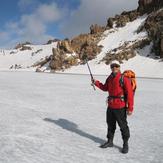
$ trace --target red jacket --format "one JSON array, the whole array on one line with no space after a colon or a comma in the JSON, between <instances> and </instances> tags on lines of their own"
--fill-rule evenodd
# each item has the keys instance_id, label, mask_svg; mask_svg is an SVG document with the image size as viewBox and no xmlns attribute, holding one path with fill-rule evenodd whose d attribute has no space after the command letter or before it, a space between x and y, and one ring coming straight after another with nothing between
<instances>
[{"instance_id":1,"label":"red jacket","mask_svg":"<svg viewBox=\"0 0 163 163\"><path fill-rule=\"evenodd\" d=\"M130 112L131 111L132 113L133 109L134 99L134 94L132 89L131 82L127 77L124 77L124 84L123 88L120 84L121 73L120 72L115 75L117 76L115 76L112 74L108 77L104 85L99 81L95 81L95 85L99 88L104 91L108 91L110 97L111 97L108 101L108 107L112 108L113 109L121 109L127 106ZM124 96L125 94L126 99L124 100L120 98L111 98L113 97L111 96L116 97Z\"/></svg>"}]
</instances>

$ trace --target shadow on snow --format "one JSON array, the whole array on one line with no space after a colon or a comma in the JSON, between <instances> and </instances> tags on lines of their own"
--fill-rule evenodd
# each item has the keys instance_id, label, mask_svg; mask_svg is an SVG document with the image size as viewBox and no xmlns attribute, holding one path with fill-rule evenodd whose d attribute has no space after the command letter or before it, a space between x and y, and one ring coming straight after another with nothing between
<instances>
[{"instance_id":1,"label":"shadow on snow","mask_svg":"<svg viewBox=\"0 0 163 163\"><path fill-rule=\"evenodd\" d=\"M49 118L45 118L44 120L48 122L54 123L55 124L59 126L64 129L77 134L81 136L89 139L95 142L95 143L99 143L101 144L105 142L104 140L90 134L86 132L85 132L78 128L78 125L73 122L69 121L70 120L63 119L53 120Z\"/></svg>"},{"instance_id":2,"label":"shadow on snow","mask_svg":"<svg viewBox=\"0 0 163 163\"><path fill-rule=\"evenodd\" d=\"M70 120L62 119L55 120L48 118L46 118L43 120L51 123L55 123L53 124L57 125L62 128L69 131L77 134L81 136L91 140L95 142L96 143L102 144L106 141L102 139L92 135L86 132L85 132L78 128L78 125L73 122L69 121ZM120 150L121 150L121 147L120 147L116 145L114 145L114 147Z\"/></svg>"}]
</instances>

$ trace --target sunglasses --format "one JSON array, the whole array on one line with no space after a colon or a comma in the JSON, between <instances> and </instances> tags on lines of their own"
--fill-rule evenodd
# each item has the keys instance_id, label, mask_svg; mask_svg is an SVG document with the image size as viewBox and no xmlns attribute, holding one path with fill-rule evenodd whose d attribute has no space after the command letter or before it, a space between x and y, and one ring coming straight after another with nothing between
<instances>
[{"instance_id":1,"label":"sunglasses","mask_svg":"<svg viewBox=\"0 0 163 163\"><path fill-rule=\"evenodd\" d=\"M110 66L112 70L114 68L119 68L120 66L116 64L114 64Z\"/></svg>"}]
</instances>

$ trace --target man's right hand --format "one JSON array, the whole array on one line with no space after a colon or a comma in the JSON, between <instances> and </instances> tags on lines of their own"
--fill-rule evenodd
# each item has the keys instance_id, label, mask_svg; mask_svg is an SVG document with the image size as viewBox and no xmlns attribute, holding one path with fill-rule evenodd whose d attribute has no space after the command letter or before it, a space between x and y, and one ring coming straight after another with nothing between
<instances>
[{"instance_id":1,"label":"man's right hand","mask_svg":"<svg viewBox=\"0 0 163 163\"><path fill-rule=\"evenodd\" d=\"M128 110L127 111L127 115L130 116L131 116L133 112Z\"/></svg>"},{"instance_id":2,"label":"man's right hand","mask_svg":"<svg viewBox=\"0 0 163 163\"><path fill-rule=\"evenodd\" d=\"M96 80L94 79L90 80L93 82L91 83L95 85Z\"/></svg>"}]
</instances>

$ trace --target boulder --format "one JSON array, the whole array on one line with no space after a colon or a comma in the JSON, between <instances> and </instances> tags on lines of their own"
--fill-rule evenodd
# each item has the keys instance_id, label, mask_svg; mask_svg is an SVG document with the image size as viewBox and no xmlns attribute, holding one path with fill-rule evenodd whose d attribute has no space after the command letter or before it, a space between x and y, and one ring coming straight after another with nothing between
<instances>
[{"instance_id":1,"label":"boulder","mask_svg":"<svg viewBox=\"0 0 163 163\"><path fill-rule=\"evenodd\" d=\"M71 46L71 42L68 40L62 40L64 41L59 41L57 45L57 48L64 51L66 53L73 53L73 50Z\"/></svg>"},{"instance_id":2,"label":"boulder","mask_svg":"<svg viewBox=\"0 0 163 163\"><path fill-rule=\"evenodd\" d=\"M57 42L61 40L57 39L54 39L52 40L47 40L49 41L45 44L52 44L53 42Z\"/></svg>"},{"instance_id":3,"label":"boulder","mask_svg":"<svg viewBox=\"0 0 163 163\"><path fill-rule=\"evenodd\" d=\"M79 54L81 49L82 49L83 46L85 46L85 44L92 44L90 43L95 41L95 40L93 36L89 34L82 34L72 39L71 42L72 48L73 48L75 52Z\"/></svg>"},{"instance_id":4,"label":"boulder","mask_svg":"<svg viewBox=\"0 0 163 163\"><path fill-rule=\"evenodd\" d=\"M131 21L135 21L133 20L137 19L138 15L139 17L139 12L136 11L138 10L133 10L131 11L123 11L121 14L121 16L127 16L130 20Z\"/></svg>"},{"instance_id":5,"label":"boulder","mask_svg":"<svg viewBox=\"0 0 163 163\"><path fill-rule=\"evenodd\" d=\"M64 54L63 52L56 48L53 48L52 51L53 53L52 58L49 65L51 69L56 70L62 70L63 68Z\"/></svg>"},{"instance_id":6,"label":"boulder","mask_svg":"<svg viewBox=\"0 0 163 163\"><path fill-rule=\"evenodd\" d=\"M24 43L20 43L16 45L15 49L20 49L25 46L27 45L31 45L31 43L30 42L26 42Z\"/></svg>"},{"instance_id":7,"label":"boulder","mask_svg":"<svg viewBox=\"0 0 163 163\"><path fill-rule=\"evenodd\" d=\"M23 45L20 49L20 51L31 50L33 49L29 46L27 46Z\"/></svg>"},{"instance_id":8,"label":"boulder","mask_svg":"<svg viewBox=\"0 0 163 163\"><path fill-rule=\"evenodd\" d=\"M105 27L100 26L96 24L95 25L91 25L90 30L90 34L96 34L101 33L105 31Z\"/></svg>"},{"instance_id":9,"label":"boulder","mask_svg":"<svg viewBox=\"0 0 163 163\"><path fill-rule=\"evenodd\" d=\"M115 15L115 16L113 19L112 17L108 18L107 23L106 29L114 28L113 27L114 22L117 28L118 27L123 27L127 24L126 23L136 20L140 14L137 10L134 10L130 11L125 11L123 12L119 15Z\"/></svg>"},{"instance_id":10,"label":"boulder","mask_svg":"<svg viewBox=\"0 0 163 163\"><path fill-rule=\"evenodd\" d=\"M101 48L103 48L99 46L96 44L92 43L90 44L86 43L86 44L82 46L80 53L80 59L82 59L84 55L87 55L89 61L90 60L91 60L95 58L97 54L99 54L101 52Z\"/></svg>"},{"instance_id":11,"label":"boulder","mask_svg":"<svg viewBox=\"0 0 163 163\"><path fill-rule=\"evenodd\" d=\"M130 22L130 19L128 15L122 15L118 17L117 18L116 23L116 27L123 27L127 24L126 23Z\"/></svg>"},{"instance_id":12,"label":"boulder","mask_svg":"<svg viewBox=\"0 0 163 163\"><path fill-rule=\"evenodd\" d=\"M114 20L114 18L109 18L107 21L107 27L112 28L113 28Z\"/></svg>"},{"instance_id":13,"label":"boulder","mask_svg":"<svg viewBox=\"0 0 163 163\"><path fill-rule=\"evenodd\" d=\"M78 61L79 61L77 57L73 56L68 56L70 57L66 57L63 64L64 68L68 67L66 68L68 68L75 65L78 65Z\"/></svg>"},{"instance_id":14,"label":"boulder","mask_svg":"<svg viewBox=\"0 0 163 163\"><path fill-rule=\"evenodd\" d=\"M77 54L79 55L79 59L83 59L82 58L83 53L89 53L88 56L89 54L94 55L98 54L96 53L97 49L98 46L97 46L99 39L97 36L89 34L82 34L78 36L71 40L71 43L72 47ZM94 47L94 51L93 49ZM93 50L90 50L91 49Z\"/></svg>"}]
</instances>

